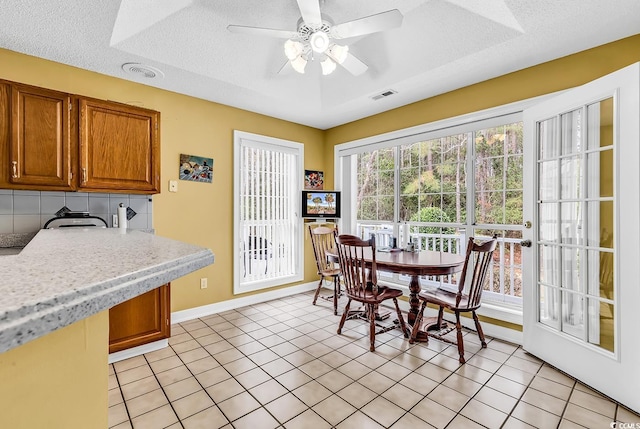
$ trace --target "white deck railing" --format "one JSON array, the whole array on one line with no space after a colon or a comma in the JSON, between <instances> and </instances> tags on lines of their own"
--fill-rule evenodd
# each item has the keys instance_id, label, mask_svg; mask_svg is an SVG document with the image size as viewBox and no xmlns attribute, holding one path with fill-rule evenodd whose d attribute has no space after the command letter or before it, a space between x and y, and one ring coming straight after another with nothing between
<instances>
[{"instance_id":1,"label":"white deck railing","mask_svg":"<svg viewBox=\"0 0 640 429\"><path fill-rule=\"evenodd\" d=\"M483 299L496 302L503 302L518 305L522 305L522 272L520 239L499 237L498 242L484 290ZM398 243L415 242L419 250L445 251L458 254L465 254L467 240L465 234L448 234L410 233L408 238L400 237ZM394 235L392 224L384 223L357 223L357 234L364 238L370 237L371 233L376 235L376 246L389 246ZM421 281L423 285L436 285L447 288L453 289L457 288L457 279L459 274L438 277L434 276L422 277ZM403 284L408 284L408 276L379 273L380 277L388 281ZM478 240L489 239L490 237L477 236ZM398 247L405 247L399 243Z\"/></svg>"}]
</instances>

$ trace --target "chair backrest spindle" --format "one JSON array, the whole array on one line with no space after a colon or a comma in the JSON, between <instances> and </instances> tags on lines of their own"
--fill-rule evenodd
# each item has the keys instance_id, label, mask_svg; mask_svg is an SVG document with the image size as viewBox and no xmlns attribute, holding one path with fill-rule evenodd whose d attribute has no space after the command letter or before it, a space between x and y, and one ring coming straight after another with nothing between
<instances>
[{"instance_id":1,"label":"chair backrest spindle","mask_svg":"<svg viewBox=\"0 0 640 429\"><path fill-rule=\"evenodd\" d=\"M491 264L492 256L497 244L497 237L495 234L492 239L478 245L471 236L468 242L465 261L460 278L456 300L456 306L459 306L465 293L465 288L467 281L467 277L471 275L469 282L469 289L467 295L467 308L475 308L480 306L484 280Z\"/></svg>"},{"instance_id":2,"label":"chair backrest spindle","mask_svg":"<svg viewBox=\"0 0 640 429\"><path fill-rule=\"evenodd\" d=\"M327 257L327 252L335 247L335 237L337 233L337 226L334 228L329 228L325 226L318 226L308 225L318 272L319 276L323 272L333 268L332 264Z\"/></svg>"},{"instance_id":3,"label":"chair backrest spindle","mask_svg":"<svg viewBox=\"0 0 640 429\"><path fill-rule=\"evenodd\" d=\"M343 274L344 284L348 295L358 298L364 298L367 287L375 289L377 286L377 279L375 259L375 238L373 237L369 240L361 240L359 237L351 235L338 235L336 241L340 266ZM368 269L365 260L365 253L367 250L371 252L371 269Z\"/></svg>"}]
</instances>

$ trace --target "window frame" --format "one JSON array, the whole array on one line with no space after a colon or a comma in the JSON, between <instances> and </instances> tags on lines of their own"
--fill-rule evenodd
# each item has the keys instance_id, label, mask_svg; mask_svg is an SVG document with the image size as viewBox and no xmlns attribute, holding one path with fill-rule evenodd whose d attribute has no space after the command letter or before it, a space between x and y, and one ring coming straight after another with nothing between
<instances>
[{"instance_id":1,"label":"window frame","mask_svg":"<svg viewBox=\"0 0 640 429\"><path fill-rule=\"evenodd\" d=\"M304 256L302 219L299 212L301 190L304 173L304 147L302 143L236 130L234 131L233 168L233 200L233 291L234 295L255 291L294 282L302 281L304 277L303 264ZM268 278L251 281L243 282L243 249L241 225L241 194L240 190L241 182L241 149L246 146L279 150L284 153L295 155L295 166L291 175L296 178L290 191L292 200L291 224L294 236L291 241L295 247L292 252L293 256L293 273L282 276L272 276Z\"/></svg>"}]
</instances>

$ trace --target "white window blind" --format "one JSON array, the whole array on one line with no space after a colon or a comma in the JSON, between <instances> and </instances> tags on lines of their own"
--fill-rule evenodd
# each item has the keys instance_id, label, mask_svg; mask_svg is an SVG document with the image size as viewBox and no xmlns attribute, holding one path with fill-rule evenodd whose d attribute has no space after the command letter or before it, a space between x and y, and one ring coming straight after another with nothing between
<instances>
[{"instance_id":1,"label":"white window blind","mask_svg":"<svg viewBox=\"0 0 640 429\"><path fill-rule=\"evenodd\" d=\"M297 143L235 131L235 138L235 239L235 268L234 293L241 293L273 286L302 279L301 264L302 255L301 230L299 213L303 146Z\"/></svg>"}]
</instances>

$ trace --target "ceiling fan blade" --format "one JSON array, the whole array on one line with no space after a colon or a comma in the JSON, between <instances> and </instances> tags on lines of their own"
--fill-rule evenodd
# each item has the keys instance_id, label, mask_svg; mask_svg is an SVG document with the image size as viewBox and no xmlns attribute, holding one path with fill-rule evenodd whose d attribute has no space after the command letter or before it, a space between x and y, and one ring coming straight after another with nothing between
<instances>
[{"instance_id":1,"label":"ceiling fan blade","mask_svg":"<svg viewBox=\"0 0 640 429\"><path fill-rule=\"evenodd\" d=\"M297 0L298 4L304 23L311 27L319 26L322 22L321 13L320 11L319 0Z\"/></svg>"},{"instance_id":2,"label":"ceiling fan blade","mask_svg":"<svg viewBox=\"0 0 640 429\"><path fill-rule=\"evenodd\" d=\"M349 52L346 58L340 65L343 67L353 75L358 76L364 73L368 70L368 66L352 54Z\"/></svg>"},{"instance_id":3,"label":"ceiling fan blade","mask_svg":"<svg viewBox=\"0 0 640 429\"><path fill-rule=\"evenodd\" d=\"M277 74L285 76L290 74L293 73L294 70L292 66L291 65L290 61L286 61L278 71Z\"/></svg>"},{"instance_id":4,"label":"ceiling fan blade","mask_svg":"<svg viewBox=\"0 0 640 429\"><path fill-rule=\"evenodd\" d=\"M293 31L265 28L245 26L235 25L229 25L227 28L230 32L237 33L253 35L258 36L263 36L279 38L286 39L295 39L299 33Z\"/></svg>"},{"instance_id":5,"label":"ceiling fan blade","mask_svg":"<svg viewBox=\"0 0 640 429\"><path fill-rule=\"evenodd\" d=\"M359 36L387 30L398 27L402 24L403 16L399 10L394 9L388 11L355 20L333 26L330 31L330 36L335 39L341 39Z\"/></svg>"}]
</instances>

